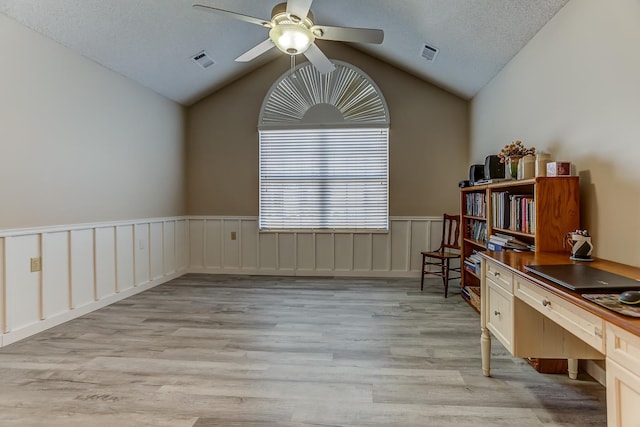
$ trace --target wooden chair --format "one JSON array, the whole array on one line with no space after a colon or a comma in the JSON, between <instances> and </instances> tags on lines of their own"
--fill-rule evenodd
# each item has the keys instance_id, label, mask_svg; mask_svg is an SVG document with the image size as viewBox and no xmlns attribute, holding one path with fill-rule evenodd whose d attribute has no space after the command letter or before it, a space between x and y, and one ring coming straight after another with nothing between
<instances>
[{"instance_id":1,"label":"wooden chair","mask_svg":"<svg viewBox=\"0 0 640 427\"><path fill-rule=\"evenodd\" d=\"M443 278L445 297L446 299L448 292L448 281L460 278L461 266L451 267L449 262L453 259L460 259L460 253L459 237L460 233L460 216L444 214L443 219L442 238L440 246L436 251L428 252L421 252L422 256L421 292L423 290L425 274L435 275ZM451 272L456 272L459 274L454 277L449 276ZM428 271L431 266L437 267L432 271Z\"/></svg>"}]
</instances>

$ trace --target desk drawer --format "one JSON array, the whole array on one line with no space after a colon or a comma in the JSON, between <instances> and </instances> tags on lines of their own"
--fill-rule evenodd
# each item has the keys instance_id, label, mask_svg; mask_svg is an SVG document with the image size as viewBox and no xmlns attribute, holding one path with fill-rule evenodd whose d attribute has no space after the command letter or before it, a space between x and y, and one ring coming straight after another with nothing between
<instances>
[{"instance_id":1,"label":"desk drawer","mask_svg":"<svg viewBox=\"0 0 640 427\"><path fill-rule=\"evenodd\" d=\"M635 335L607 322L606 327L606 356L640 376L640 337Z\"/></svg>"},{"instance_id":2,"label":"desk drawer","mask_svg":"<svg viewBox=\"0 0 640 427\"><path fill-rule=\"evenodd\" d=\"M486 323L487 327L493 334L504 346L512 355L514 350L513 345L514 316L513 309L513 295L494 283L493 281L487 280L487 306L488 312L486 315Z\"/></svg>"},{"instance_id":3,"label":"desk drawer","mask_svg":"<svg viewBox=\"0 0 640 427\"><path fill-rule=\"evenodd\" d=\"M486 278L490 280L510 293L513 294L513 273L507 269L499 265L492 262L487 262L486 273Z\"/></svg>"},{"instance_id":4,"label":"desk drawer","mask_svg":"<svg viewBox=\"0 0 640 427\"><path fill-rule=\"evenodd\" d=\"M606 371L606 381L608 426L636 426L640 417L640 407L635 403L640 402L640 337L630 333L614 325L607 323L606 328L606 348L607 352Z\"/></svg>"},{"instance_id":5,"label":"desk drawer","mask_svg":"<svg viewBox=\"0 0 640 427\"><path fill-rule=\"evenodd\" d=\"M603 337L604 321L600 318L549 292L543 288L523 278L515 276L515 296L547 317L600 352L605 353L605 345Z\"/></svg>"}]
</instances>

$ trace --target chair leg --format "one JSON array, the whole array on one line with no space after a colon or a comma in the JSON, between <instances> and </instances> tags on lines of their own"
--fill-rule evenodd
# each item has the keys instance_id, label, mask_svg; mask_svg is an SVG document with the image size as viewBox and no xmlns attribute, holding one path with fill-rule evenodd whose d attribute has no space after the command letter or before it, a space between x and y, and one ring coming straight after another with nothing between
<instances>
[{"instance_id":1,"label":"chair leg","mask_svg":"<svg viewBox=\"0 0 640 427\"><path fill-rule=\"evenodd\" d=\"M421 274L421 286L420 288L422 292L424 284L425 264L425 259L426 257L423 253L422 257Z\"/></svg>"},{"instance_id":2,"label":"chair leg","mask_svg":"<svg viewBox=\"0 0 640 427\"><path fill-rule=\"evenodd\" d=\"M446 299L447 297L448 292L449 272L449 259L447 258L444 262L445 267L444 268L444 272L443 276L444 280L444 295Z\"/></svg>"}]
</instances>

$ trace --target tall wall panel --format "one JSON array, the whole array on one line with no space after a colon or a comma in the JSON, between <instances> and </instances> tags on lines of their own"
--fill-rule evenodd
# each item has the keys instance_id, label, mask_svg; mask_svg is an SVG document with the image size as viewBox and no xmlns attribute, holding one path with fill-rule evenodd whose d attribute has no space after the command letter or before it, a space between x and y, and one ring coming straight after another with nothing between
<instances>
[{"instance_id":1,"label":"tall wall panel","mask_svg":"<svg viewBox=\"0 0 640 427\"><path fill-rule=\"evenodd\" d=\"M77 308L88 304L96 300L94 268L94 254L93 229L80 229L71 231L71 283L72 293L71 304L72 308Z\"/></svg>"},{"instance_id":2,"label":"tall wall panel","mask_svg":"<svg viewBox=\"0 0 640 427\"><path fill-rule=\"evenodd\" d=\"M296 252L295 256L297 261L297 268L298 272L313 272L315 268L314 256L314 235L310 233L300 233L297 235L296 246Z\"/></svg>"},{"instance_id":3,"label":"tall wall panel","mask_svg":"<svg viewBox=\"0 0 640 427\"><path fill-rule=\"evenodd\" d=\"M251 270L255 271L258 266L258 226L257 221L240 221L240 233L239 238L242 242L240 264L242 268L251 271Z\"/></svg>"},{"instance_id":4,"label":"tall wall panel","mask_svg":"<svg viewBox=\"0 0 640 427\"><path fill-rule=\"evenodd\" d=\"M162 222L163 230L163 236L164 242L162 247L164 248L163 255L164 259L163 260L163 274L172 274L175 270L176 255L175 248L175 239L176 221L168 221L163 223Z\"/></svg>"},{"instance_id":5,"label":"tall wall panel","mask_svg":"<svg viewBox=\"0 0 640 427\"><path fill-rule=\"evenodd\" d=\"M40 296L41 272L31 272L30 265L30 258L40 258L40 235L27 235L25 236L13 236L5 238L5 273L6 281L5 285L6 299L6 331L12 331L37 322L41 319L40 308Z\"/></svg>"},{"instance_id":6,"label":"tall wall panel","mask_svg":"<svg viewBox=\"0 0 640 427\"><path fill-rule=\"evenodd\" d=\"M121 292L131 288L134 286L134 246L133 225L121 225L116 227L116 262L117 278L117 291Z\"/></svg>"},{"instance_id":7,"label":"tall wall panel","mask_svg":"<svg viewBox=\"0 0 640 427\"><path fill-rule=\"evenodd\" d=\"M176 271L183 271L189 266L188 231L187 220L175 220L175 249Z\"/></svg>"},{"instance_id":8,"label":"tall wall panel","mask_svg":"<svg viewBox=\"0 0 640 427\"><path fill-rule=\"evenodd\" d=\"M71 309L70 292L70 260L69 241L70 233L67 231L59 231L61 232L42 233L42 257L44 261L43 266L42 300L43 310L43 318L48 318L67 311Z\"/></svg>"},{"instance_id":9,"label":"tall wall panel","mask_svg":"<svg viewBox=\"0 0 640 427\"><path fill-rule=\"evenodd\" d=\"M94 236L95 238L95 265L96 299L101 299L107 296L117 293L116 282L116 240L115 227L103 227L101 228L96 228Z\"/></svg>"},{"instance_id":10,"label":"tall wall panel","mask_svg":"<svg viewBox=\"0 0 640 427\"><path fill-rule=\"evenodd\" d=\"M136 243L134 248L135 272L135 286L141 285L150 281L150 253L149 246L150 242L149 235L149 223L137 224L134 227L134 238Z\"/></svg>"},{"instance_id":11,"label":"tall wall panel","mask_svg":"<svg viewBox=\"0 0 640 427\"><path fill-rule=\"evenodd\" d=\"M149 224L149 280L156 280L162 277L164 273L164 252L163 248L165 243L163 231L163 222L154 222Z\"/></svg>"}]
</instances>

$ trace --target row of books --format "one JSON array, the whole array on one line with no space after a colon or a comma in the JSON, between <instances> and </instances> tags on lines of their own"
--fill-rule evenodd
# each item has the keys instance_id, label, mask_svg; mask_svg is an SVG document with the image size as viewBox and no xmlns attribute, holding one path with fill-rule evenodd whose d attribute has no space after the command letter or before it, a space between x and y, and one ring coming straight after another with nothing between
<instances>
[{"instance_id":1,"label":"row of books","mask_svg":"<svg viewBox=\"0 0 640 427\"><path fill-rule=\"evenodd\" d=\"M487 225L485 221L470 220L468 224L467 236L475 240L482 242L486 242L487 238Z\"/></svg>"},{"instance_id":2,"label":"row of books","mask_svg":"<svg viewBox=\"0 0 640 427\"><path fill-rule=\"evenodd\" d=\"M514 195L507 192L496 192L491 194L492 200L492 227L527 233L535 234L535 201L532 195Z\"/></svg>"},{"instance_id":3,"label":"row of books","mask_svg":"<svg viewBox=\"0 0 640 427\"><path fill-rule=\"evenodd\" d=\"M480 193L465 193L466 211L466 215L476 216L481 217L486 217L486 196L484 192Z\"/></svg>"},{"instance_id":4,"label":"row of books","mask_svg":"<svg viewBox=\"0 0 640 427\"><path fill-rule=\"evenodd\" d=\"M504 250L527 251L535 251L535 246L522 241L512 236L500 233L495 233L490 236L486 246L488 250L494 251L495 252Z\"/></svg>"},{"instance_id":5,"label":"row of books","mask_svg":"<svg viewBox=\"0 0 640 427\"><path fill-rule=\"evenodd\" d=\"M464 259L464 266L465 270L469 271L477 275L481 274L480 273L481 261L480 257L476 251L475 251Z\"/></svg>"}]
</instances>

